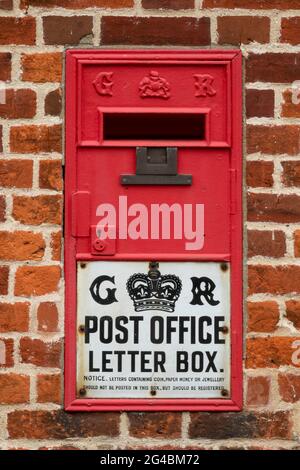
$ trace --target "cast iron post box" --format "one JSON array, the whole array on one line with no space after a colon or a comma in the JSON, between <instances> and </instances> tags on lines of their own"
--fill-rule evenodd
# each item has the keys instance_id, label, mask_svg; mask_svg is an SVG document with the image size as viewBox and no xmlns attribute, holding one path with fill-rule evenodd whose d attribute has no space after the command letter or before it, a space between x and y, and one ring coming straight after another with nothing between
<instances>
[{"instance_id":1,"label":"cast iron post box","mask_svg":"<svg viewBox=\"0 0 300 470\"><path fill-rule=\"evenodd\" d=\"M66 77L66 173L65 206L66 349L65 364L66 410L240 410L242 401L242 267L241 170L242 162L241 135L241 56L239 51L184 50L180 51L140 50L68 50L67 54Z\"/></svg>"}]
</instances>

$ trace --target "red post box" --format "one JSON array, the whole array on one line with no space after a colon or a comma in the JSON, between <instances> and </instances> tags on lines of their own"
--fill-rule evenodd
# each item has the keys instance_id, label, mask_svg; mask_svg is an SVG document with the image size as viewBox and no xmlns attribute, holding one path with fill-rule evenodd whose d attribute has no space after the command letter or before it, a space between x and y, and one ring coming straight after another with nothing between
<instances>
[{"instance_id":1,"label":"red post box","mask_svg":"<svg viewBox=\"0 0 300 470\"><path fill-rule=\"evenodd\" d=\"M241 174L242 160L241 137L241 56L240 51L68 50L66 69L66 173L65 206L66 349L65 364L66 410L240 410L242 401L242 261Z\"/></svg>"}]
</instances>

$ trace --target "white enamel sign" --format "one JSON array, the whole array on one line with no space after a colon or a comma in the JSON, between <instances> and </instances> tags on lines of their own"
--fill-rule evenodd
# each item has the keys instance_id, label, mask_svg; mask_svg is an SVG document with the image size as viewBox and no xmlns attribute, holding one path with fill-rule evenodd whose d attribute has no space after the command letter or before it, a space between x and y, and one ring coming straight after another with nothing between
<instances>
[{"instance_id":1,"label":"white enamel sign","mask_svg":"<svg viewBox=\"0 0 300 470\"><path fill-rule=\"evenodd\" d=\"M93 261L78 263L77 352L77 392L84 390L84 398L226 398L230 397L230 276L229 263L211 262L162 262L149 264L145 261Z\"/></svg>"}]
</instances>

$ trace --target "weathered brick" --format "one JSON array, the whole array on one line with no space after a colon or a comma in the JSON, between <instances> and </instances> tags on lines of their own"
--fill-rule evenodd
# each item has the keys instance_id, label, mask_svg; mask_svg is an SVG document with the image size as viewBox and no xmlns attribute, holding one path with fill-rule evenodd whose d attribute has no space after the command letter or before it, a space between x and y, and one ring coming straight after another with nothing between
<instances>
[{"instance_id":1,"label":"weathered brick","mask_svg":"<svg viewBox=\"0 0 300 470\"><path fill-rule=\"evenodd\" d=\"M300 375L296 375L291 373L279 373L278 378L279 391L283 401L291 403L294 403L300 400Z\"/></svg>"},{"instance_id":2,"label":"weathered brick","mask_svg":"<svg viewBox=\"0 0 300 470\"><path fill-rule=\"evenodd\" d=\"M300 230L296 230L294 233L294 247L295 257L300 257Z\"/></svg>"},{"instance_id":3,"label":"weathered brick","mask_svg":"<svg viewBox=\"0 0 300 470\"><path fill-rule=\"evenodd\" d=\"M29 196L15 196L13 202L13 210L12 214L15 220L18 220L24 224L39 225L43 223L54 224L61 224L61 212L62 210L61 205L62 201L60 196L48 195L31 197Z\"/></svg>"},{"instance_id":4,"label":"weathered brick","mask_svg":"<svg viewBox=\"0 0 300 470\"><path fill-rule=\"evenodd\" d=\"M248 302L248 331L263 332L272 332L276 330L279 319L279 308L277 303L273 301L265 301L261 302Z\"/></svg>"},{"instance_id":5,"label":"weathered brick","mask_svg":"<svg viewBox=\"0 0 300 470\"><path fill-rule=\"evenodd\" d=\"M61 376L57 374L53 375L37 375L37 401L40 403L61 403Z\"/></svg>"},{"instance_id":6,"label":"weathered brick","mask_svg":"<svg viewBox=\"0 0 300 470\"><path fill-rule=\"evenodd\" d=\"M45 250L45 243L42 235L41 234L25 231L18 231L14 232L0 231L0 259L5 260L19 261L26 260L40 260L43 258Z\"/></svg>"},{"instance_id":7,"label":"weathered brick","mask_svg":"<svg viewBox=\"0 0 300 470\"><path fill-rule=\"evenodd\" d=\"M6 210L6 203L5 198L4 196L0 196L0 222L4 222L6 218L5 212Z\"/></svg>"},{"instance_id":8,"label":"weathered brick","mask_svg":"<svg viewBox=\"0 0 300 470\"><path fill-rule=\"evenodd\" d=\"M55 52L51 53L42 53L26 54L22 54L21 58L22 76L22 80L32 82L38 83L55 82L61 82L62 78L62 54L59 52Z\"/></svg>"},{"instance_id":9,"label":"weathered brick","mask_svg":"<svg viewBox=\"0 0 300 470\"><path fill-rule=\"evenodd\" d=\"M8 291L8 285L9 271L9 267L7 266L0 266L0 295L7 295Z\"/></svg>"},{"instance_id":10,"label":"weathered brick","mask_svg":"<svg viewBox=\"0 0 300 470\"><path fill-rule=\"evenodd\" d=\"M50 126L44 125L23 125L21 126L14 126L10 128L10 144L11 152L22 153L47 153L56 152L60 153L62 150L62 129L61 125L54 125Z\"/></svg>"},{"instance_id":11,"label":"weathered brick","mask_svg":"<svg viewBox=\"0 0 300 470\"><path fill-rule=\"evenodd\" d=\"M61 160L41 160L40 163L39 182L40 188L61 191L63 186L62 175L62 164Z\"/></svg>"},{"instance_id":12,"label":"weathered brick","mask_svg":"<svg viewBox=\"0 0 300 470\"><path fill-rule=\"evenodd\" d=\"M278 336L276 337L266 337L248 338L247 342L246 361L246 367L250 369L263 368L278 368L281 366L294 366L292 357L295 351L293 347L294 342L300 340L300 338Z\"/></svg>"},{"instance_id":13,"label":"weathered brick","mask_svg":"<svg viewBox=\"0 0 300 470\"><path fill-rule=\"evenodd\" d=\"M66 438L106 436L113 437L119 435L119 423L120 417L119 413L111 412L103 413L67 413L62 410L47 411L23 410L18 410L8 413L8 429L9 437L15 439L19 438L42 439L62 439Z\"/></svg>"},{"instance_id":14,"label":"weathered brick","mask_svg":"<svg viewBox=\"0 0 300 470\"><path fill-rule=\"evenodd\" d=\"M289 83L299 79L300 57L300 53L265 53L261 54L249 53L246 64L246 81L249 82L257 82L255 81L278 83Z\"/></svg>"},{"instance_id":15,"label":"weathered brick","mask_svg":"<svg viewBox=\"0 0 300 470\"><path fill-rule=\"evenodd\" d=\"M29 364L33 364L40 367L48 367L59 368L61 365L62 345L61 342L45 342L39 339L34 339L27 337L23 337L20 341L20 350L21 362Z\"/></svg>"},{"instance_id":16,"label":"weathered brick","mask_svg":"<svg viewBox=\"0 0 300 470\"><path fill-rule=\"evenodd\" d=\"M20 296L36 296L43 295L57 291L61 273L59 266L23 266L18 268L16 273L15 288L15 295Z\"/></svg>"},{"instance_id":17,"label":"weathered brick","mask_svg":"<svg viewBox=\"0 0 300 470\"><path fill-rule=\"evenodd\" d=\"M10 332L14 331L19 332L23 332L28 331L29 323L29 303L23 302L18 302L14 304L6 303L0 303L0 332Z\"/></svg>"},{"instance_id":18,"label":"weathered brick","mask_svg":"<svg viewBox=\"0 0 300 470\"><path fill-rule=\"evenodd\" d=\"M266 221L288 223L296 223L300 221L300 197L294 194L268 194L250 193L248 196L248 221Z\"/></svg>"},{"instance_id":19,"label":"weathered brick","mask_svg":"<svg viewBox=\"0 0 300 470\"><path fill-rule=\"evenodd\" d=\"M62 238L62 233L60 232L56 232L51 234L51 244L52 256L52 260L56 261L60 261L61 259Z\"/></svg>"},{"instance_id":20,"label":"weathered brick","mask_svg":"<svg viewBox=\"0 0 300 470\"><path fill-rule=\"evenodd\" d=\"M280 37L281 42L288 43L293 45L297 45L300 44L300 17L291 17L289 18L282 18L281 23L281 39Z\"/></svg>"},{"instance_id":21,"label":"weathered brick","mask_svg":"<svg viewBox=\"0 0 300 470\"><path fill-rule=\"evenodd\" d=\"M168 9L175 10L186 9L190 9L194 8L194 0L142 0L142 7L146 9Z\"/></svg>"},{"instance_id":22,"label":"weathered brick","mask_svg":"<svg viewBox=\"0 0 300 470\"><path fill-rule=\"evenodd\" d=\"M234 8L247 9L280 9L300 9L299 0L204 0L203 8L226 8L230 9Z\"/></svg>"},{"instance_id":23,"label":"weathered brick","mask_svg":"<svg viewBox=\"0 0 300 470\"><path fill-rule=\"evenodd\" d=\"M288 320L292 323L295 328L300 329L300 301L294 300L290 300L286 302L286 316Z\"/></svg>"},{"instance_id":24,"label":"weathered brick","mask_svg":"<svg viewBox=\"0 0 300 470\"><path fill-rule=\"evenodd\" d=\"M61 115L62 107L62 92L60 88L59 88L48 93L45 98L45 114L48 115L55 116L59 116Z\"/></svg>"},{"instance_id":25,"label":"weathered brick","mask_svg":"<svg viewBox=\"0 0 300 470\"><path fill-rule=\"evenodd\" d=\"M14 340L10 338L0 338L0 368L10 368L14 366Z\"/></svg>"},{"instance_id":26,"label":"weathered brick","mask_svg":"<svg viewBox=\"0 0 300 470\"><path fill-rule=\"evenodd\" d=\"M150 45L184 45L188 46L199 45L210 45L210 18L176 17L143 17L103 16L101 26L101 40L102 44L108 44L112 45L116 44L133 45L139 44Z\"/></svg>"},{"instance_id":27,"label":"weathered brick","mask_svg":"<svg viewBox=\"0 0 300 470\"><path fill-rule=\"evenodd\" d=\"M37 312L38 326L38 330L42 332L54 332L58 331L58 312L57 305L53 302L42 302L39 306Z\"/></svg>"},{"instance_id":28,"label":"weathered brick","mask_svg":"<svg viewBox=\"0 0 300 470\"><path fill-rule=\"evenodd\" d=\"M293 118L299 118L300 116L300 88L299 86L294 89L288 89L283 92L283 101L282 105L281 114L282 117Z\"/></svg>"},{"instance_id":29,"label":"weathered brick","mask_svg":"<svg viewBox=\"0 0 300 470\"><path fill-rule=\"evenodd\" d=\"M133 0L21 0L20 7L28 10L29 6L46 8L51 7L60 7L70 9L81 9L94 7L109 8L129 8L133 6Z\"/></svg>"},{"instance_id":30,"label":"weathered brick","mask_svg":"<svg viewBox=\"0 0 300 470\"><path fill-rule=\"evenodd\" d=\"M278 295L289 293L300 293L300 266L289 265L281 266L259 265L250 265L248 268L248 275L249 295L256 293L267 293L280 294Z\"/></svg>"},{"instance_id":31,"label":"weathered brick","mask_svg":"<svg viewBox=\"0 0 300 470\"><path fill-rule=\"evenodd\" d=\"M275 99L274 94L274 90L266 89L268 90L248 89L246 91L246 114L248 118L255 117L274 117L274 101Z\"/></svg>"},{"instance_id":32,"label":"weathered brick","mask_svg":"<svg viewBox=\"0 0 300 470\"><path fill-rule=\"evenodd\" d=\"M269 126L247 125L247 152L250 154L260 152L266 154L270 154L274 155L279 154L297 155L300 151L300 127L298 126L281 125L273 126Z\"/></svg>"},{"instance_id":33,"label":"weathered brick","mask_svg":"<svg viewBox=\"0 0 300 470\"><path fill-rule=\"evenodd\" d=\"M0 17L0 45L5 45L9 44L18 45L34 45L36 40L36 22L34 17L26 16L21 18L9 17Z\"/></svg>"},{"instance_id":34,"label":"weathered brick","mask_svg":"<svg viewBox=\"0 0 300 470\"><path fill-rule=\"evenodd\" d=\"M179 438L181 435L181 415L177 413L169 413L150 412L146 413L131 413L128 415L129 421L129 431L131 436L141 438Z\"/></svg>"},{"instance_id":35,"label":"weathered brick","mask_svg":"<svg viewBox=\"0 0 300 470\"><path fill-rule=\"evenodd\" d=\"M248 257L259 256L271 257L276 258L283 257L286 251L286 247L285 236L284 232L277 230L272 231L272 230L267 231L263 230L248 230Z\"/></svg>"},{"instance_id":36,"label":"weathered brick","mask_svg":"<svg viewBox=\"0 0 300 470\"><path fill-rule=\"evenodd\" d=\"M248 161L246 169L247 186L254 187L273 187L273 176L274 166L273 162L265 161Z\"/></svg>"},{"instance_id":37,"label":"weathered brick","mask_svg":"<svg viewBox=\"0 0 300 470\"><path fill-rule=\"evenodd\" d=\"M3 81L9 81L11 78L11 53L4 52L0 52L0 80Z\"/></svg>"},{"instance_id":38,"label":"weathered brick","mask_svg":"<svg viewBox=\"0 0 300 470\"><path fill-rule=\"evenodd\" d=\"M28 188L32 187L33 169L33 160L22 160L12 159L10 160L0 160L0 186L3 187Z\"/></svg>"},{"instance_id":39,"label":"weathered brick","mask_svg":"<svg viewBox=\"0 0 300 470\"><path fill-rule=\"evenodd\" d=\"M33 118L36 113L36 95L35 91L27 89L20 89L16 90L12 89L7 89L5 92L5 102L0 101L0 117L9 119L28 118Z\"/></svg>"},{"instance_id":40,"label":"weathered brick","mask_svg":"<svg viewBox=\"0 0 300 470\"><path fill-rule=\"evenodd\" d=\"M216 413L191 413L191 419L189 427L189 434L191 438L220 439L245 438L267 438L265 439L280 438L287 439L291 437L291 423L289 411L265 412L260 413L256 412L248 412L244 411L239 413L226 413L222 412Z\"/></svg>"},{"instance_id":41,"label":"weathered brick","mask_svg":"<svg viewBox=\"0 0 300 470\"><path fill-rule=\"evenodd\" d=\"M282 181L285 186L300 186L300 161L283 161L281 164L283 168Z\"/></svg>"},{"instance_id":42,"label":"weathered brick","mask_svg":"<svg viewBox=\"0 0 300 470\"><path fill-rule=\"evenodd\" d=\"M67 44L72 45L79 44L81 39L88 35L93 35L93 18L90 16L74 16L70 17L62 16L45 16L43 19L44 43L48 45L54 45L58 44L63 45Z\"/></svg>"},{"instance_id":43,"label":"weathered brick","mask_svg":"<svg viewBox=\"0 0 300 470\"><path fill-rule=\"evenodd\" d=\"M12 10L13 8L13 0L0 0L0 9L5 10Z\"/></svg>"},{"instance_id":44,"label":"weathered brick","mask_svg":"<svg viewBox=\"0 0 300 470\"><path fill-rule=\"evenodd\" d=\"M30 382L30 378L27 376L16 374L11 373L9 374L0 374L0 404L12 404L25 403L29 401Z\"/></svg>"},{"instance_id":45,"label":"weathered brick","mask_svg":"<svg viewBox=\"0 0 300 470\"><path fill-rule=\"evenodd\" d=\"M247 382L247 387L246 404L249 406L264 406L269 403L270 387L270 381L269 377L259 376L254 377L248 377Z\"/></svg>"},{"instance_id":46,"label":"weathered brick","mask_svg":"<svg viewBox=\"0 0 300 470\"><path fill-rule=\"evenodd\" d=\"M270 19L266 17L252 16L222 16L217 19L217 29L219 38L218 40L219 44L231 44L235 45L244 44L248 44L252 42L264 43L269 42L270 36Z\"/></svg>"}]
</instances>

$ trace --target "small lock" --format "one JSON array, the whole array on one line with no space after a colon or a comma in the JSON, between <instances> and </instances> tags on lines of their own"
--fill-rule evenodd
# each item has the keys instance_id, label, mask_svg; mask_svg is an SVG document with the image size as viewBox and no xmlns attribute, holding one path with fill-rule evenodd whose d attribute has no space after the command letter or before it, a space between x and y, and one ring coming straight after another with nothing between
<instances>
[{"instance_id":1,"label":"small lock","mask_svg":"<svg viewBox=\"0 0 300 470\"><path fill-rule=\"evenodd\" d=\"M100 252L104 251L107 245L104 241L100 239L96 239L93 244L93 246L95 250Z\"/></svg>"}]
</instances>

